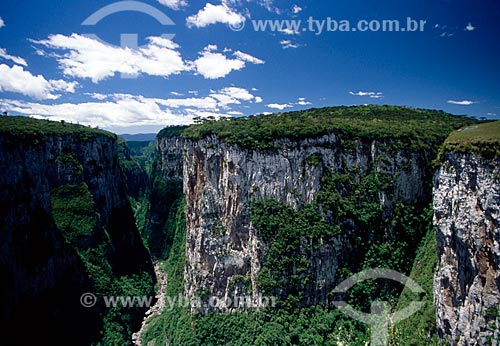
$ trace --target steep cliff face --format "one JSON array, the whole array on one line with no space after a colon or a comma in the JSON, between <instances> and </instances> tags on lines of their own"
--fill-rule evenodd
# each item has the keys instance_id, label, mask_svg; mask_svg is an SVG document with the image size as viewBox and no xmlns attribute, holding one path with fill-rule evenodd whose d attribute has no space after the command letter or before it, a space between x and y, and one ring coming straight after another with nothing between
<instances>
[{"instance_id":1,"label":"steep cliff face","mask_svg":"<svg viewBox=\"0 0 500 346\"><path fill-rule=\"evenodd\" d=\"M268 245L260 239L250 219L249 207L252 202L269 198L288 204L297 209L306 203L312 203L322 187L322 180L327 172L353 172L354 180L358 182L372 171L387 178L387 186L378 193L378 200L386 215L391 214L394 204L398 201L410 203L426 200L425 185L429 180L429 163L432 153L424 151L414 151L394 146L394 140L349 140L333 133L316 139L292 140L283 139L273 142L273 149L254 150L235 144L230 144L214 136L195 141L187 140L184 149L184 192L186 200L187 236L185 283L186 294L192 297L202 291L221 297L233 295L234 281L242 277L251 278L251 294L258 295L257 275L262 265L262 256ZM311 267L317 290L313 295L323 295L334 285L336 270L349 253L349 245L342 236L325 239L323 244L315 254L303 255L311 258Z\"/></svg>"},{"instance_id":2,"label":"steep cliff face","mask_svg":"<svg viewBox=\"0 0 500 346\"><path fill-rule=\"evenodd\" d=\"M182 156L184 141L180 135L180 133L184 127L176 127L174 132L171 128L167 134L165 130L158 135L155 145L155 158L152 169L147 223L143 232L148 242L149 248L153 257L160 258L164 258L170 247L173 235L168 233L166 225L172 204L182 196Z\"/></svg>"},{"instance_id":3,"label":"steep cliff face","mask_svg":"<svg viewBox=\"0 0 500 346\"><path fill-rule=\"evenodd\" d=\"M369 332L345 320L331 304L339 296L332 294L333 287L353 274L369 268L384 267L410 274L415 259L412 274L427 291L425 296L408 292L400 306L417 299L432 300L432 280L437 260L432 222L432 180L435 169L433 162L442 143L453 130L476 123L472 120L439 112L388 106L334 107L271 115L201 122L180 132L171 128L158 136L155 186L161 187L158 202L178 195L166 193L171 182L180 182L180 152L182 156L182 182L185 218L179 213L167 219L167 212L182 210L176 205L157 215L167 222L158 223L171 232L163 239L174 239L172 251L167 251L168 293L176 295L182 292L197 305L164 310L159 318L151 322L142 343L196 344L233 342L243 344L326 344L337 341L346 344L365 344L369 339ZM359 309L368 311L374 299L397 302L400 295L400 285L371 280L359 283L343 299ZM189 314L210 297L217 297L223 311L240 309L235 305L223 307L233 296L276 297L276 307L261 313L234 311L229 314ZM390 335L402 345L410 341L430 343L435 331L435 314L430 303L416 318L423 320L418 323L409 322L404 334ZM416 250L424 235L425 239L416 255Z\"/></svg>"},{"instance_id":4,"label":"steep cliff face","mask_svg":"<svg viewBox=\"0 0 500 346\"><path fill-rule=\"evenodd\" d=\"M3 284L1 289L4 302L1 309L2 327L23 328L24 332L19 338L42 340L63 340L67 343L87 344L100 337L98 333L102 326L102 307L87 309L81 306L79 298L83 292L97 292L95 272L90 272L97 256L91 254L97 247L102 249L102 261L110 264L110 274L117 276L145 273L152 273L152 266L134 223L133 215L126 195L124 182L118 162L116 138L111 134L66 124L61 125L29 119L2 119L4 128L0 132L0 228L0 271ZM83 202L88 202L91 208L86 215L72 214L72 210L80 213L84 208ZM74 196L70 192L83 190L82 196Z\"/></svg>"},{"instance_id":5,"label":"steep cliff face","mask_svg":"<svg viewBox=\"0 0 500 346\"><path fill-rule=\"evenodd\" d=\"M69 340L71 333L82 340L91 340L96 337L98 325L89 322L98 315L85 309L78 303L80 295L90 290L91 284L82 262L74 249L66 243L64 238L55 225L51 215L50 186L48 179L46 147L25 146L0 135L0 186L2 191L0 205L1 232L0 273L3 283L0 289L2 293L1 325L6 331L19 330L21 326L30 326L22 333L18 334L18 341L22 344L35 337L39 340L53 338L57 340ZM79 331L78 323L82 324L87 331Z\"/></svg>"},{"instance_id":6,"label":"steep cliff face","mask_svg":"<svg viewBox=\"0 0 500 346\"><path fill-rule=\"evenodd\" d=\"M488 158L477 152L462 153L449 151L445 154L444 161L435 176L434 197L434 223L437 230L437 239L439 266L435 276L434 293L437 312L437 325L440 336L445 337L456 345L477 345L496 344L499 340L500 266L500 157Z\"/></svg>"},{"instance_id":7,"label":"steep cliff face","mask_svg":"<svg viewBox=\"0 0 500 346\"><path fill-rule=\"evenodd\" d=\"M150 181L145 167L137 160L133 157L127 143L122 139L118 137L118 155L120 163L124 176L126 182L127 192L128 195L136 200L140 200L145 194Z\"/></svg>"},{"instance_id":8,"label":"steep cliff face","mask_svg":"<svg viewBox=\"0 0 500 346\"><path fill-rule=\"evenodd\" d=\"M156 145L157 161L157 166L156 168L162 176L163 180L174 180L181 181L183 178L183 173L182 155L184 144L184 140L180 134L176 134L171 136L164 136L160 134L157 139Z\"/></svg>"}]
</instances>

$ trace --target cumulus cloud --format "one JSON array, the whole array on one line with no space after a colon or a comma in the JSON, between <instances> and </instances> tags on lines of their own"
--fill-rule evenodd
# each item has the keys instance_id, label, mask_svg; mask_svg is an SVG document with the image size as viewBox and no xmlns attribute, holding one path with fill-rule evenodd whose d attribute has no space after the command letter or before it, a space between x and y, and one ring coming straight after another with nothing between
<instances>
[{"instance_id":1,"label":"cumulus cloud","mask_svg":"<svg viewBox=\"0 0 500 346\"><path fill-rule=\"evenodd\" d=\"M302 98L304 97L300 98L299 98L297 103L295 104L302 106L310 105L313 104L305 99L307 98Z\"/></svg>"},{"instance_id":2,"label":"cumulus cloud","mask_svg":"<svg viewBox=\"0 0 500 346\"><path fill-rule=\"evenodd\" d=\"M183 60L178 50L179 46L170 40L160 37L148 37L149 43L144 47L134 50L127 47L123 48L110 46L93 39L76 34L69 36L59 34L49 36L48 40L33 41L33 42L55 50L65 51L65 53L56 55L57 60L65 75L82 78L89 78L95 83L119 73L134 75L147 74L147 75L167 77L191 69Z\"/></svg>"},{"instance_id":3,"label":"cumulus cloud","mask_svg":"<svg viewBox=\"0 0 500 346\"><path fill-rule=\"evenodd\" d=\"M379 99L384 97L383 93L381 92L371 92L362 91L354 92L350 91L349 94L355 96L359 96L363 97L367 96L374 99Z\"/></svg>"},{"instance_id":4,"label":"cumulus cloud","mask_svg":"<svg viewBox=\"0 0 500 346\"><path fill-rule=\"evenodd\" d=\"M162 105L169 106L167 107L174 108L187 107L203 109L217 109L218 105L217 100L211 97L206 97L202 98L167 99L166 100L156 99L156 102Z\"/></svg>"},{"instance_id":5,"label":"cumulus cloud","mask_svg":"<svg viewBox=\"0 0 500 346\"><path fill-rule=\"evenodd\" d=\"M229 25L237 27L241 25L245 20L244 16L236 12L232 9L224 2L219 5L214 5L210 3L207 3L204 8L200 10L197 14L190 16L186 19L187 27L193 27L202 28L213 24L220 23Z\"/></svg>"},{"instance_id":6,"label":"cumulus cloud","mask_svg":"<svg viewBox=\"0 0 500 346\"><path fill-rule=\"evenodd\" d=\"M5 25L5 24L4 20L0 17L0 28L4 27Z\"/></svg>"},{"instance_id":7,"label":"cumulus cloud","mask_svg":"<svg viewBox=\"0 0 500 346\"><path fill-rule=\"evenodd\" d=\"M192 119L192 115L186 114L176 114L166 107L162 107L152 99L148 99L140 96L124 95L116 95L112 99L105 102L67 103L53 104L45 104L29 102L25 102L17 100L0 100L0 104L3 109L8 109L13 112L29 115L38 118L48 119L57 121L61 120L93 126L105 127L120 126L126 127L130 126L157 125L165 124L176 125L189 124Z\"/></svg>"},{"instance_id":8,"label":"cumulus cloud","mask_svg":"<svg viewBox=\"0 0 500 346\"><path fill-rule=\"evenodd\" d=\"M302 10L302 8L300 6L296 5L294 5L292 9L292 12L295 14L297 14L301 12Z\"/></svg>"},{"instance_id":9,"label":"cumulus cloud","mask_svg":"<svg viewBox=\"0 0 500 346\"><path fill-rule=\"evenodd\" d=\"M136 76L143 74L153 76L167 77L185 72L194 72L208 79L215 79L227 76L230 72L244 68L247 63L256 64L264 64L262 60L240 51L232 52L233 57L228 56L233 50L225 49L223 53L217 52L217 45L209 45L202 50L195 61L188 61L183 59L179 51L179 46L170 40L160 37L148 37L149 42L146 46L136 49L109 46L94 39L76 34L66 36L60 35L51 35L48 39L34 42L54 51L47 53L40 50L40 54L57 58L60 67L65 75L80 78L89 78L95 83L114 76L120 73Z\"/></svg>"},{"instance_id":10,"label":"cumulus cloud","mask_svg":"<svg viewBox=\"0 0 500 346\"><path fill-rule=\"evenodd\" d=\"M243 102L254 102L258 103L259 100L263 100L260 97L256 96L251 93L246 89L237 87L227 87L217 91L212 91L209 97L215 98L218 102L219 106L224 109L228 109L228 106L234 104L240 104Z\"/></svg>"},{"instance_id":11,"label":"cumulus cloud","mask_svg":"<svg viewBox=\"0 0 500 346\"><path fill-rule=\"evenodd\" d=\"M272 104L268 104L267 107L270 108L274 109L283 110L286 108L291 108L294 106L291 104L280 104L274 103Z\"/></svg>"},{"instance_id":12,"label":"cumulus cloud","mask_svg":"<svg viewBox=\"0 0 500 346\"><path fill-rule=\"evenodd\" d=\"M9 55L5 49L1 48L0 49L0 58L13 61L15 64L25 66L26 68L27 64L27 63L23 58L15 56Z\"/></svg>"},{"instance_id":13,"label":"cumulus cloud","mask_svg":"<svg viewBox=\"0 0 500 346\"><path fill-rule=\"evenodd\" d=\"M47 104L17 100L0 99L0 108L16 113L59 121L64 120L70 122L107 128L138 126L158 126L190 124L195 117L212 117L219 118L243 114L236 109L232 109L231 105L239 105L244 108L248 103L255 101L257 97L244 88L234 87L228 87L217 90L213 90L207 95L203 97L169 98L148 98L140 95L122 94L117 93L108 95L97 93L86 93L90 100L82 103L71 103Z\"/></svg>"},{"instance_id":14,"label":"cumulus cloud","mask_svg":"<svg viewBox=\"0 0 500 346\"><path fill-rule=\"evenodd\" d=\"M48 80L41 75L34 76L22 67L17 65L10 67L4 64L0 64L0 91L13 92L18 93L38 99L49 99L53 100L59 98L60 94L54 94L54 92L62 91L63 92L74 93L75 87L79 84L75 82L67 82L63 80Z\"/></svg>"},{"instance_id":15,"label":"cumulus cloud","mask_svg":"<svg viewBox=\"0 0 500 346\"><path fill-rule=\"evenodd\" d=\"M446 102L451 104L458 105L464 105L466 106L471 105L476 103L478 102L467 100L458 101L454 100L449 100Z\"/></svg>"},{"instance_id":16,"label":"cumulus cloud","mask_svg":"<svg viewBox=\"0 0 500 346\"><path fill-rule=\"evenodd\" d=\"M224 77L234 70L240 70L245 66L247 62L255 64L263 64L263 61L248 54L238 51L232 54L236 57L233 59L228 57L222 53L216 52L217 46L213 45L209 45L200 53L200 57L193 62L196 72L207 79L215 79Z\"/></svg>"},{"instance_id":17,"label":"cumulus cloud","mask_svg":"<svg viewBox=\"0 0 500 346\"><path fill-rule=\"evenodd\" d=\"M186 0L157 0L159 3L164 5L168 7L173 10L178 10L188 5Z\"/></svg>"},{"instance_id":18,"label":"cumulus cloud","mask_svg":"<svg viewBox=\"0 0 500 346\"><path fill-rule=\"evenodd\" d=\"M467 31L474 31L476 28L469 22L467 26L466 26L464 30Z\"/></svg>"}]
</instances>

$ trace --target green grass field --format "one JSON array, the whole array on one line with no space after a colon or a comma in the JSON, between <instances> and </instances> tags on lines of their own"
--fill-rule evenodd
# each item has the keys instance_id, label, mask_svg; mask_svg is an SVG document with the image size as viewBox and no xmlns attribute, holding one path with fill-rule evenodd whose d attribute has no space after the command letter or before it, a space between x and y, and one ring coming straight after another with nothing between
<instances>
[{"instance_id":1,"label":"green grass field","mask_svg":"<svg viewBox=\"0 0 500 346\"><path fill-rule=\"evenodd\" d=\"M445 142L444 147L445 150L451 150L461 152L480 152L484 154L496 155L500 155L500 121L472 125L452 132Z\"/></svg>"}]
</instances>

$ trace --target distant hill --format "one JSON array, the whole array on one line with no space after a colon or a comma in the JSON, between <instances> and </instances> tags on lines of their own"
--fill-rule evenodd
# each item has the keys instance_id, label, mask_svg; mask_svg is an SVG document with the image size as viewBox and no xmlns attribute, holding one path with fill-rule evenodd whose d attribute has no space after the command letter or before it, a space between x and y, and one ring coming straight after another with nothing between
<instances>
[{"instance_id":1,"label":"distant hill","mask_svg":"<svg viewBox=\"0 0 500 346\"><path fill-rule=\"evenodd\" d=\"M126 141L128 142L131 141L151 141L155 140L156 136L156 133L146 133L142 134L123 134L117 135L122 138Z\"/></svg>"}]
</instances>

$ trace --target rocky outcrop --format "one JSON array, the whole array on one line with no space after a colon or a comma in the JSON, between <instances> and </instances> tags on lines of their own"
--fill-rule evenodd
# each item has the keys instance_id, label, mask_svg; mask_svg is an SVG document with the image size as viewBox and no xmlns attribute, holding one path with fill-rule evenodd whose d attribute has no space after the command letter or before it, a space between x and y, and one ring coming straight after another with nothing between
<instances>
[{"instance_id":1,"label":"rocky outcrop","mask_svg":"<svg viewBox=\"0 0 500 346\"><path fill-rule=\"evenodd\" d=\"M148 254L141 241L126 194L124 182L118 162L116 138L112 134L86 133L80 136L79 129L75 129L75 133L32 135L21 130L0 134L0 257L1 296L3 301L0 310L0 325L15 330L22 329L22 333L16 333L18 344L26 344L26 340L61 342L68 344L89 344L99 336L100 322L99 311L82 307L80 297L83 292L93 292L93 282L76 250L57 227L52 216L51 191L59 187L85 183L92 197L98 219L94 232L88 241L82 241L80 251L106 240L111 245L107 254L115 276L153 271Z\"/></svg>"},{"instance_id":2,"label":"rocky outcrop","mask_svg":"<svg viewBox=\"0 0 500 346\"><path fill-rule=\"evenodd\" d=\"M184 146L184 193L186 201L187 234L185 282L185 291L188 297L193 297L204 291L220 297L231 296L234 279L242 277L250 278L252 294L258 295L256 277L261 267L261 254L266 245L258 237L249 217L249 206L251 201L272 198L299 209L304 203L313 202L322 184L322 178L326 171L355 172L358 179L373 170L386 175L391 181L387 188L379 192L379 201L388 214L396 201L411 202L426 199L426 182L430 181L429 163L433 157L431 153L406 149L393 145L395 141L388 139L384 141L347 139L332 133L319 138L293 141L285 139L274 141L273 149L251 150L236 144L230 144L214 136L194 141L188 140ZM341 237L337 239L330 239L311 259L317 287L330 288L335 280L335 271L344 255Z\"/></svg>"},{"instance_id":3,"label":"rocky outcrop","mask_svg":"<svg viewBox=\"0 0 500 346\"><path fill-rule=\"evenodd\" d=\"M495 344L499 341L500 283L500 158L488 159L477 153L462 154L450 151L445 154L444 161L435 176L434 197L434 224L436 228L439 266L435 276L434 293L437 312L437 324L439 335L458 345L478 345Z\"/></svg>"}]
</instances>

